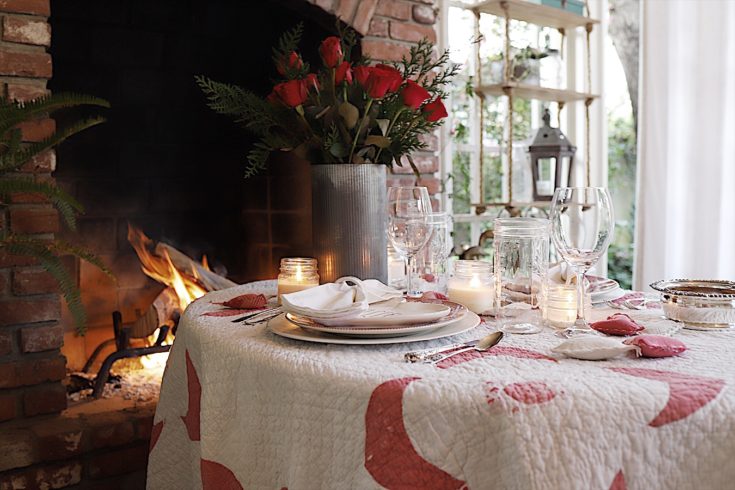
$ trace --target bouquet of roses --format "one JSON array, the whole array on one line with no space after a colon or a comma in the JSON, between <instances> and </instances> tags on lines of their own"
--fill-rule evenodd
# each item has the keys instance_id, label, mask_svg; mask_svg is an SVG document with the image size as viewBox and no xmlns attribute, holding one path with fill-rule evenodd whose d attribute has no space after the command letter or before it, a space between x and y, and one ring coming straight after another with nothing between
<instances>
[{"instance_id":1,"label":"bouquet of roses","mask_svg":"<svg viewBox=\"0 0 735 490\"><path fill-rule=\"evenodd\" d=\"M354 31L340 32L340 36L328 37L320 44L319 51L323 67L313 72L297 51L303 28L299 25L282 36L277 47L273 49L273 60L280 79L268 96L264 99L235 85L216 82L204 77L197 77L197 81L208 98L209 106L216 111L233 117L260 138L248 156L247 177L266 167L268 157L272 151L292 151L313 163L341 163L348 164L377 163L402 166L404 157L418 175L410 153L426 146L420 137L433 131L447 114L443 101L447 94L444 89L459 69L456 65L449 66L447 52L436 57L432 44L421 40L400 63L371 65L368 59L352 60L351 55L356 42Z\"/></svg>"}]
</instances>

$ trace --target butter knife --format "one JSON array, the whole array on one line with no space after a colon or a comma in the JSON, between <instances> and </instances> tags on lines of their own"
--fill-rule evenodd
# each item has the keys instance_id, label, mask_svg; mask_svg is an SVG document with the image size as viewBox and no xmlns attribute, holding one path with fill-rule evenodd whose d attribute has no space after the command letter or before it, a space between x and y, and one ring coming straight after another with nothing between
<instances>
[{"instance_id":1,"label":"butter knife","mask_svg":"<svg viewBox=\"0 0 735 490\"><path fill-rule=\"evenodd\" d=\"M456 343L444 347L408 352L404 356L405 362L412 363L424 362L437 355L457 349L472 347L476 346L481 339L476 339L463 343Z\"/></svg>"}]
</instances>

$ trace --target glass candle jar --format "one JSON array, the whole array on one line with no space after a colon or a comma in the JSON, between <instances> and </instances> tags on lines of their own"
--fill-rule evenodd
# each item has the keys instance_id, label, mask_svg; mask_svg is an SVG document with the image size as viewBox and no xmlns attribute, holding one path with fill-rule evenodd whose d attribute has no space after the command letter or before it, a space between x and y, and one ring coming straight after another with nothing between
<instances>
[{"instance_id":1,"label":"glass candle jar","mask_svg":"<svg viewBox=\"0 0 735 490\"><path fill-rule=\"evenodd\" d=\"M292 293L320 285L317 264L317 260L313 258L282 258L280 264L280 271L277 282L278 300L279 305L281 302L281 295Z\"/></svg>"},{"instance_id":2,"label":"glass candle jar","mask_svg":"<svg viewBox=\"0 0 735 490\"><path fill-rule=\"evenodd\" d=\"M494 299L494 288L492 270L492 264L484 261L457 260L454 265L454 275L448 280L448 296L450 300L465 306L476 314L491 313Z\"/></svg>"},{"instance_id":3,"label":"glass candle jar","mask_svg":"<svg viewBox=\"0 0 735 490\"><path fill-rule=\"evenodd\" d=\"M537 310L543 311L546 295L546 279L549 263L549 240L550 220L535 218L499 218L494 221L494 262L496 297L496 313L504 330L517 333L529 333L540 331L540 327L534 321L529 319L529 313L536 311L540 324L541 316Z\"/></svg>"},{"instance_id":4,"label":"glass candle jar","mask_svg":"<svg viewBox=\"0 0 735 490\"><path fill-rule=\"evenodd\" d=\"M575 323L577 316L577 288L575 284L550 284L547 289L547 296L543 313L543 318L545 324L554 328L569 328ZM586 310L591 308L591 296L586 293L584 302Z\"/></svg>"}]
</instances>

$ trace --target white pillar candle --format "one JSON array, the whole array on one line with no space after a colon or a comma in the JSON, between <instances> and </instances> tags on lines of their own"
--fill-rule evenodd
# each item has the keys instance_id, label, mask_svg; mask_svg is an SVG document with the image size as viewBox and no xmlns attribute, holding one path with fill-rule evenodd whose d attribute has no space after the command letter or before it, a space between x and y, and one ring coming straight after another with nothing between
<instances>
[{"instance_id":1,"label":"white pillar candle","mask_svg":"<svg viewBox=\"0 0 735 490\"><path fill-rule=\"evenodd\" d=\"M475 313L479 314L488 312L492 309L494 297L494 290L492 282L482 282L478 274L473 274L470 280L454 277L449 281L448 290L448 296L450 300L463 305Z\"/></svg>"}]
</instances>

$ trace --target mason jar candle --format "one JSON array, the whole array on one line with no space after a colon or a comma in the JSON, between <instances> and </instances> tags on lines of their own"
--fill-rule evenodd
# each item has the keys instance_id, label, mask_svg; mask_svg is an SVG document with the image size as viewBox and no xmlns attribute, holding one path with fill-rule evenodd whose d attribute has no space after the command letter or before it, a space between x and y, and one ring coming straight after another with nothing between
<instances>
[{"instance_id":1,"label":"mason jar candle","mask_svg":"<svg viewBox=\"0 0 735 490\"><path fill-rule=\"evenodd\" d=\"M313 258L282 258L280 264L280 271L277 282L278 304L281 304L281 295L292 293L311 288L319 285L319 277L317 265L317 260Z\"/></svg>"},{"instance_id":2,"label":"mason jar candle","mask_svg":"<svg viewBox=\"0 0 735 490\"><path fill-rule=\"evenodd\" d=\"M543 317L545 324L554 328L569 328L574 324L577 318L577 288L575 284L549 284L547 291L547 295L545 307L543 311ZM591 308L591 298L588 293L584 299L585 308Z\"/></svg>"},{"instance_id":3,"label":"mason jar candle","mask_svg":"<svg viewBox=\"0 0 735 490\"><path fill-rule=\"evenodd\" d=\"M494 283L491 263L483 261L457 260L454 265L454 275L448 280L448 296L449 300L463 305L476 314L491 313L494 300Z\"/></svg>"}]
</instances>

